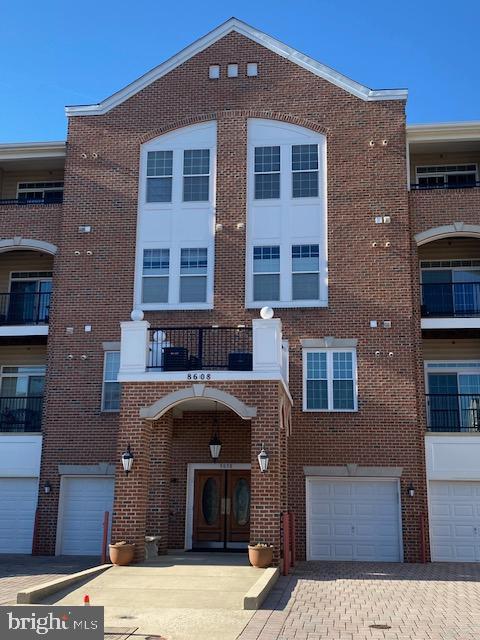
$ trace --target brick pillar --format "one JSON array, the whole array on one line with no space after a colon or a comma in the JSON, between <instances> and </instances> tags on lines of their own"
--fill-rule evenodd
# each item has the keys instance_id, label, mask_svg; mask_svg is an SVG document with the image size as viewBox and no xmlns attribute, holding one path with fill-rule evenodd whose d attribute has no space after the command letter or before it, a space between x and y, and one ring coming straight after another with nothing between
<instances>
[{"instance_id":1,"label":"brick pillar","mask_svg":"<svg viewBox=\"0 0 480 640\"><path fill-rule=\"evenodd\" d=\"M258 416L251 421L251 491L252 495L250 537L251 543L261 542L274 545L274 563L278 564L280 559L281 541L281 514L285 507L284 484L283 480L285 472L285 457L282 451L282 435L280 427L278 397L274 396L267 404L258 407ZM261 473L257 457L261 449L262 442L269 457L269 466L267 472Z\"/></svg>"},{"instance_id":2,"label":"brick pillar","mask_svg":"<svg viewBox=\"0 0 480 640\"><path fill-rule=\"evenodd\" d=\"M170 412L160 419L153 423L151 446L150 471L151 472L148 497L147 526L147 535L160 535L159 553L166 553L168 546L168 536L170 505L171 459L173 416Z\"/></svg>"},{"instance_id":3,"label":"brick pillar","mask_svg":"<svg viewBox=\"0 0 480 640\"><path fill-rule=\"evenodd\" d=\"M144 420L139 417L131 417L137 413L121 412L117 451L117 461L112 532L112 542L124 540L135 545L135 560L140 561L144 560L145 548L146 522L150 476L150 467L152 423ZM129 442L134 456L132 470L127 477L121 463L121 455L127 446Z\"/></svg>"}]
</instances>

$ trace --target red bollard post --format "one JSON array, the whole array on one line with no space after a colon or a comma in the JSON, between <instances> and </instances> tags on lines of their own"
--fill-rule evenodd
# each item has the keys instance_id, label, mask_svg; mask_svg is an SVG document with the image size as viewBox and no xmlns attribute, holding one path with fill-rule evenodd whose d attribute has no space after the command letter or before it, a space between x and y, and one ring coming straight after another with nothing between
<instances>
[{"instance_id":1,"label":"red bollard post","mask_svg":"<svg viewBox=\"0 0 480 640\"><path fill-rule=\"evenodd\" d=\"M108 539L109 517L109 513L107 510L104 514L103 527L102 545L102 549L101 560L102 564L106 564L107 560L107 545Z\"/></svg>"}]
</instances>

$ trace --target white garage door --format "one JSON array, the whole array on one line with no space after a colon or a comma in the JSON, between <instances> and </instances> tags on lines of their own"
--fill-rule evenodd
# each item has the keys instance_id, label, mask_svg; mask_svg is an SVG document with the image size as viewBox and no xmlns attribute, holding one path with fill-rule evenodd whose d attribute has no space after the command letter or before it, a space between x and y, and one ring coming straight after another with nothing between
<instances>
[{"instance_id":1,"label":"white garage door","mask_svg":"<svg viewBox=\"0 0 480 640\"><path fill-rule=\"evenodd\" d=\"M113 506L114 482L113 477L85 477L64 477L62 481L62 491L60 508L57 553L64 555L100 555L102 550L104 512L108 511L110 515L110 523Z\"/></svg>"},{"instance_id":2,"label":"white garage door","mask_svg":"<svg viewBox=\"0 0 480 640\"><path fill-rule=\"evenodd\" d=\"M431 481L429 489L430 495L430 511L431 549L432 561L475 562L480 561L480 482L444 481Z\"/></svg>"},{"instance_id":3,"label":"white garage door","mask_svg":"<svg viewBox=\"0 0 480 640\"><path fill-rule=\"evenodd\" d=\"M38 491L38 478L0 478L0 553L21 553L32 554L32 542Z\"/></svg>"},{"instance_id":4,"label":"white garage door","mask_svg":"<svg viewBox=\"0 0 480 640\"><path fill-rule=\"evenodd\" d=\"M401 561L401 554L398 485L396 481L356 480L329 480L318 478L307 478L307 516L308 558L314 560Z\"/></svg>"}]
</instances>

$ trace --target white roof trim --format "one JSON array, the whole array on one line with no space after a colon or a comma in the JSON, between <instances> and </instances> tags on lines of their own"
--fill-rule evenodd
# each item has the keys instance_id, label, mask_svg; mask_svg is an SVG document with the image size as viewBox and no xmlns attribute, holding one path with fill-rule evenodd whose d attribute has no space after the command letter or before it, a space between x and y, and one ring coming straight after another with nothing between
<instances>
[{"instance_id":1,"label":"white roof trim","mask_svg":"<svg viewBox=\"0 0 480 640\"><path fill-rule=\"evenodd\" d=\"M407 138L409 142L428 142L472 140L476 140L480 139L480 121L462 121L458 122L418 124L407 125Z\"/></svg>"},{"instance_id":2,"label":"white roof trim","mask_svg":"<svg viewBox=\"0 0 480 640\"><path fill-rule=\"evenodd\" d=\"M103 115L149 85L208 47L229 33L234 31L254 41L281 56L292 61L315 75L319 76L359 98L366 101L393 100L406 100L408 92L404 89L372 90L356 82L334 70L303 54L289 46L235 18L231 18L175 55L100 103L91 105L67 106L65 110L68 116L90 115Z\"/></svg>"},{"instance_id":3,"label":"white roof trim","mask_svg":"<svg viewBox=\"0 0 480 640\"><path fill-rule=\"evenodd\" d=\"M47 158L64 157L66 152L66 143L63 141L56 141L52 142L32 142L10 143L4 143L0 144L0 160L13 159Z\"/></svg>"}]
</instances>

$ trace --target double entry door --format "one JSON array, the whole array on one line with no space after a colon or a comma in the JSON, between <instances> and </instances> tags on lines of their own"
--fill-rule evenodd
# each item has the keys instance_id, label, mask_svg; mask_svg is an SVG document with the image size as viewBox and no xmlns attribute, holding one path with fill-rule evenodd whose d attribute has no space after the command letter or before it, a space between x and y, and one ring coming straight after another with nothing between
<instances>
[{"instance_id":1,"label":"double entry door","mask_svg":"<svg viewBox=\"0 0 480 640\"><path fill-rule=\"evenodd\" d=\"M195 471L192 549L245 549L249 541L250 525L250 501L251 497L250 482L250 470L201 469Z\"/></svg>"}]
</instances>

